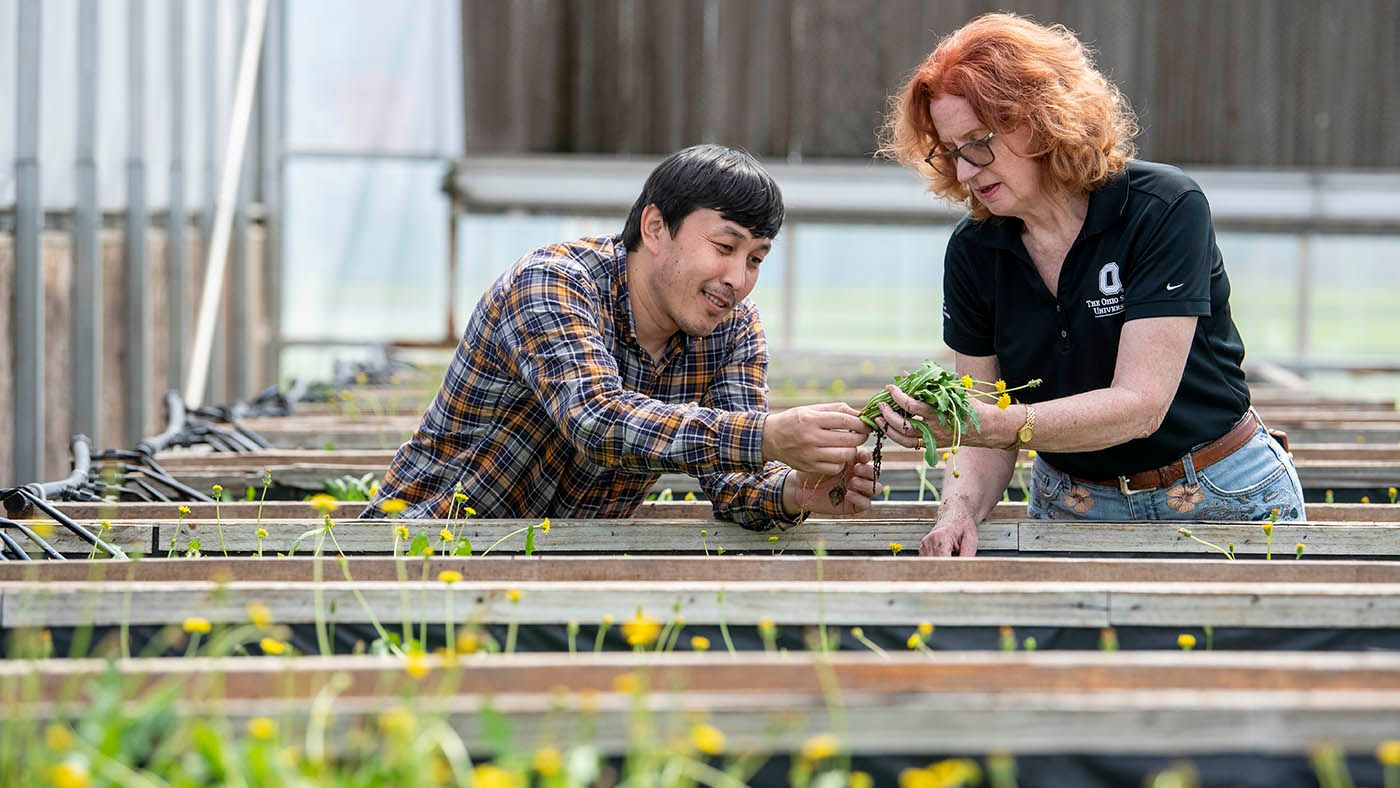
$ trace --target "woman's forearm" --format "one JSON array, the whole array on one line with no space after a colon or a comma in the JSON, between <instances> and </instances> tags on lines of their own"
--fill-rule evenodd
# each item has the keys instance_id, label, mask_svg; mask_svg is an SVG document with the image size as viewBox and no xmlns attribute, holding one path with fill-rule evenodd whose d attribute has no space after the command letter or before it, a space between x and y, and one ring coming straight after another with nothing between
<instances>
[{"instance_id":1,"label":"woman's forearm","mask_svg":"<svg viewBox=\"0 0 1400 788\"><path fill-rule=\"evenodd\" d=\"M964 446L951 463L958 471L957 477L945 466L939 520L945 517L968 516L975 523L981 523L1001 499L1013 472L1016 453L1004 450L969 447Z\"/></svg>"}]
</instances>

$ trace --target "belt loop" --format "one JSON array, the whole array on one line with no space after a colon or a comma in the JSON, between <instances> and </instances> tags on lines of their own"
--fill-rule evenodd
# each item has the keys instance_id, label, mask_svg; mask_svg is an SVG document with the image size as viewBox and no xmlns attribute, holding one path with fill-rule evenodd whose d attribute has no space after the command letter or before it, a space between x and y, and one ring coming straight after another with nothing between
<instances>
[{"instance_id":1,"label":"belt loop","mask_svg":"<svg viewBox=\"0 0 1400 788\"><path fill-rule=\"evenodd\" d=\"M1190 451L1181 459L1185 476L1185 483L1193 488L1199 484L1197 474Z\"/></svg>"}]
</instances>

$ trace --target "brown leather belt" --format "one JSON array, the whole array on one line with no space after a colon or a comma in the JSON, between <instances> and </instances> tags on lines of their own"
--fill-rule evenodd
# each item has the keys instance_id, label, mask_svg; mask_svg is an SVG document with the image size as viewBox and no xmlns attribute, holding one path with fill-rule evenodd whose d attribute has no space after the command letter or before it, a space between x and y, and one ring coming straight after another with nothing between
<instances>
[{"instance_id":1,"label":"brown leather belt","mask_svg":"<svg viewBox=\"0 0 1400 788\"><path fill-rule=\"evenodd\" d=\"M1200 471L1225 458L1246 444L1256 432L1259 423L1256 415L1251 408L1228 432L1214 441L1193 451L1190 455L1194 469ZM1074 480L1098 486L1118 487L1125 495L1168 487L1186 476L1183 460L1179 459L1169 465L1103 481Z\"/></svg>"}]
</instances>

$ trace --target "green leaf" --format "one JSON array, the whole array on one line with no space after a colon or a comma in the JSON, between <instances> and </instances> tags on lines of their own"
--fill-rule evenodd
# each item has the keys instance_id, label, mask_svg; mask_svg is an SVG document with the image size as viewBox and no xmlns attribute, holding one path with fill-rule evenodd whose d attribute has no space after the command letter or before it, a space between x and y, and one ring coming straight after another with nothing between
<instances>
[{"instance_id":1,"label":"green leaf","mask_svg":"<svg viewBox=\"0 0 1400 788\"><path fill-rule=\"evenodd\" d=\"M527 526L525 538L525 543L524 552L525 556L532 556L535 550L535 532L536 526L532 523Z\"/></svg>"},{"instance_id":2,"label":"green leaf","mask_svg":"<svg viewBox=\"0 0 1400 788\"><path fill-rule=\"evenodd\" d=\"M925 443L924 456L925 463L930 467L936 466L938 459L938 454L935 440L930 429L924 421L915 419L910 422L915 425L920 433Z\"/></svg>"},{"instance_id":3,"label":"green leaf","mask_svg":"<svg viewBox=\"0 0 1400 788\"><path fill-rule=\"evenodd\" d=\"M469 556L473 555L473 549L470 540L464 536L459 538L454 553L457 556Z\"/></svg>"},{"instance_id":4,"label":"green leaf","mask_svg":"<svg viewBox=\"0 0 1400 788\"><path fill-rule=\"evenodd\" d=\"M414 537L410 544L407 554L409 556L420 556L424 554L430 543L427 531L425 529L419 531Z\"/></svg>"}]
</instances>

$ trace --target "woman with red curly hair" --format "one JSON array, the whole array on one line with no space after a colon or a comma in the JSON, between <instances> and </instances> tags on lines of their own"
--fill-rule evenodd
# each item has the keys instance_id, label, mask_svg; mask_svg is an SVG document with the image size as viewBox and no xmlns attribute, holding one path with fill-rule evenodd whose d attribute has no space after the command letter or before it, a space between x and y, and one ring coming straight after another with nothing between
<instances>
[{"instance_id":1,"label":"woman with red curly hair","mask_svg":"<svg viewBox=\"0 0 1400 788\"><path fill-rule=\"evenodd\" d=\"M1028 506L1035 518L1243 520L1303 518L1303 494L1290 456L1252 411L1242 363L1244 347L1229 312L1229 286L1205 197L1196 183L1177 168L1134 159L1136 121L1123 95L1102 75L1072 31L1009 14L988 14L944 37L892 100L881 152L926 177L931 192L968 208L945 249L944 341L955 353L958 373L1017 386L1039 377L1044 384L1026 391L1025 402L993 408L974 399L983 430L963 437L957 476L948 473L937 523L921 544L921 555L975 554L977 527L1004 493L1021 449L1036 449ZM950 440L929 407L889 387L901 412L882 404L882 429L900 445L917 446L920 437L908 418L926 418L940 442Z\"/></svg>"}]
</instances>

